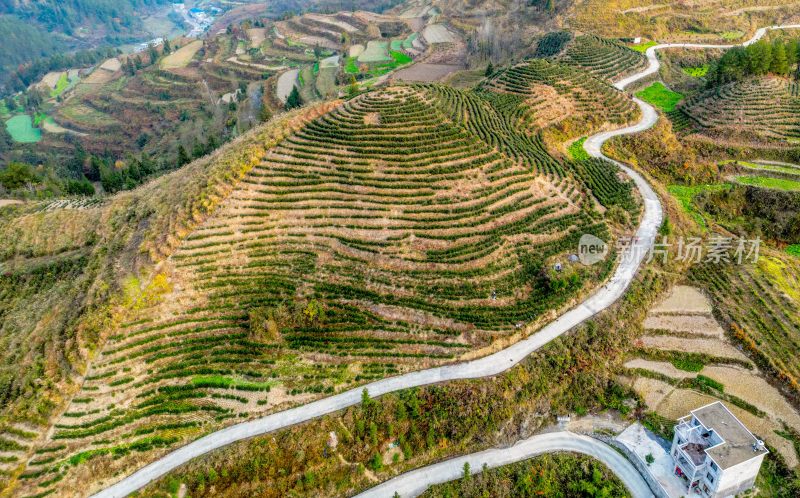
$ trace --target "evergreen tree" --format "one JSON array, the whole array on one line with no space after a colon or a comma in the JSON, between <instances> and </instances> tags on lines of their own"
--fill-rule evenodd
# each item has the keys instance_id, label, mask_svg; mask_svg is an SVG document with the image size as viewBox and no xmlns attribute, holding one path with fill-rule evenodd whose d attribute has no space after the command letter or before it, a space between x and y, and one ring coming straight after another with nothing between
<instances>
[{"instance_id":1,"label":"evergreen tree","mask_svg":"<svg viewBox=\"0 0 800 498\"><path fill-rule=\"evenodd\" d=\"M196 140L195 140L192 151L192 155L194 158L198 158L203 156L206 152L204 147L202 143Z\"/></svg>"},{"instance_id":2,"label":"evergreen tree","mask_svg":"<svg viewBox=\"0 0 800 498\"><path fill-rule=\"evenodd\" d=\"M775 41L772 50L772 57L770 71L774 74L782 76L786 76L789 71L789 65L785 46L782 40L779 39Z\"/></svg>"},{"instance_id":3,"label":"evergreen tree","mask_svg":"<svg viewBox=\"0 0 800 498\"><path fill-rule=\"evenodd\" d=\"M13 145L13 140L10 134L7 130L5 126L0 126L0 154L11 149Z\"/></svg>"},{"instance_id":4,"label":"evergreen tree","mask_svg":"<svg viewBox=\"0 0 800 498\"><path fill-rule=\"evenodd\" d=\"M354 75L350 75L350 81L348 89L348 95L349 97L353 97L357 95L359 89L358 86L356 79Z\"/></svg>"},{"instance_id":5,"label":"evergreen tree","mask_svg":"<svg viewBox=\"0 0 800 498\"><path fill-rule=\"evenodd\" d=\"M178 152L177 159L178 167L182 166L190 162L189 156L186 150L181 143L178 147Z\"/></svg>"},{"instance_id":6,"label":"evergreen tree","mask_svg":"<svg viewBox=\"0 0 800 498\"><path fill-rule=\"evenodd\" d=\"M163 53L166 54L170 54L172 50L171 47L170 43L168 39L165 39L164 44Z\"/></svg>"},{"instance_id":7,"label":"evergreen tree","mask_svg":"<svg viewBox=\"0 0 800 498\"><path fill-rule=\"evenodd\" d=\"M158 59L159 55L157 50L155 46L151 44L149 47L149 51L150 65L155 64Z\"/></svg>"},{"instance_id":8,"label":"evergreen tree","mask_svg":"<svg viewBox=\"0 0 800 498\"><path fill-rule=\"evenodd\" d=\"M797 39L792 39L787 43L786 48L787 60L790 70L796 64L797 64L800 57L800 41Z\"/></svg>"},{"instance_id":9,"label":"evergreen tree","mask_svg":"<svg viewBox=\"0 0 800 498\"><path fill-rule=\"evenodd\" d=\"M490 61L486 69L485 74L486 77L490 77L494 72L494 68L492 62Z\"/></svg>"},{"instance_id":10,"label":"evergreen tree","mask_svg":"<svg viewBox=\"0 0 800 498\"><path fill-rule=\"evenodd\" d=\"M302 99L300 95L297 87L295 86L292 90L290 94L287 99L285 107L288 110L300 107L303 105Z\"/></svg>"},{"instance_id":11,"label":"evergreen tree","mask_svg":"<svg viewBox=\"0 0 800 498\"><path fill-rule=\"evenodd\" d=\"M258 117L260 122L267 122L272 118L272 114L271 110L267 104L262 100L260 104L259 113Z\"/></svg>"}]
</instances>

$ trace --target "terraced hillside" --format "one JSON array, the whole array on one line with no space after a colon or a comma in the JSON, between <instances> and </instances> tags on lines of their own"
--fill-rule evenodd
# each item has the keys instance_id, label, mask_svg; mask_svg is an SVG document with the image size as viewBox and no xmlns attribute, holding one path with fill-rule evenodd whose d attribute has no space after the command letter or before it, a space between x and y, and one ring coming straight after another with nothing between
<instances>
[{"instance_id":1,"label":"terraced hillside","mask_svg":"<svg viewBox=\"0 0 800 498\"><path fill-rule=\"evenodd\" d=\"M269 79L290 64L314 60L301 49L286 47L255 47L247 54L238 54L239 45L249 41L248 33L238 30L231 34L222 34L203 41L173 40L174 53L168 55L156 52L159 60L152 62L152 51L120 58L120 62L108 69L99 68L64 95L64 101L55 105L51 114L56 124L71 132L67 134L45 134L42 149L69 152L77 139L86 150L99 154L109 153L122 158L126 152L155 154L169 162L176 156L178 142L190 151L198 144L204 148L210 136L217 145L258 123L258 111L262 102L271 106L273 85Z\"/></svg>"},{"instance_id":2,"label":"terraced hillside","mask_svg":"<svg viewBox=\"0 0 800 498\"><path fill-rule=\"evenodd\" d=\"M638 107L629 99L606 82L581 70L562 64L540 59L534 59L502 71L481 88L497 93L513 103L515 97L523 97L525 106L516 106L519 125L532 130L556 128L563 134L562 139L576 138L598 128L602 123L608 122L618 125L637 119L639 112Z\"/></svg>"},{"instance_id":3,"label":"terraced hillside","mask_svg":"<svg viewBox=\"0 0 800 498\"><path fill-rule=\"evenodd\" d=\"M786 437L786 426L795 432L800 426L800 415L776 388L768 382L764 375L730 339L713 314L714 310L708 297L698 288L680 285L674 287L667 298L649 311L644 322L645 335L638 340L625 365L626 375L633 379L632 386L641 396L648 408L663 417L673 420L684 415L688 409L719 400L724 401L748 427L766 441L783 459L790 469L798 465L798 454L791 439ZM717 271L721 265L714 265L713 271Z\"/></svg>"},{"instance_id":4,"label":"terraced hillside","mask_svg":"<svg viewBox=\"0 0 800 498\"><path fill-rule=\"evenodd\" d=\"M703 286L711 295L725 325L729 326L734 336L754 358L762 369L776 380L794 400L800 399L800 363L796 360L800 346L800 318L798 314L800 295L797 290L800 282L800 265L796 257L782 256L772 253L761 256L756 265L700 265L694 268L690 276L693 282Z\"/></svg>"},{"instance_id":5,"label":"terraced hillside","mask_svg":"<svg viewBox=\"0 0 800 498\"><path fill-rule=\"evenodd\" d=\"M557 59L561 62L581 68L602 79L614 81L642 69L646 66L646 59L644 54L633 50L615 41L593 35L576 36Z\"/></svg>"},{"instance_id":6,"label":"terraced hillside","mask_svg":"<svg viewBox=\"0 0 800 498\"><path fill-rule=\"evenodd\" d=\"M791 163L787 163L768 161L724 161L720 164L722 173L729 173L731 181L738 184L790 192L800 191L800 167Z\"/></svg>"},{"instance_id":7,"label":"terraced hillside","mask_svg":"<svg viewBox=\"0 0 800 498\"><path fill-rule=\"evenodd\" d=\"M135 304L138 311L109 340L87 374L83 386L43 449L48 456L31 459L22 481L30 494L70 488L93 475L92 481L135 465L144 453L161 452L216 427L341 390L375 378L434 365L491 348L496 339L509 338L551 310L561 307L611 269L611 263L588 268L565 261L584 232L609 238L608 225L591 205L586 176L577 181L571 167L549 157L536 135L519 134L510 115L482 95L436 86L404 86L369 92L314 121L270 151L208 221L187 237ZM582 173L614 192L628 188L615 174L591 167ZM555 261L565 263L560 273L552 269Z\"/></svg>"},{"instance_id":8,"label":"terraced hillside","mask_svg":"<svg viewBox=\"0 0 800 498\"><path fill-rule=\"evenodd\" d=\"M654 2L650 0L581 0L573 5L569 25L576 29L609 37L622 37L639 36L664 42L704 42L709 43L740 42L747 38L755 27L782 24L793 19L797 12L796 0L724 0L688 2Z\"/></svg>"},{"instance_id":9,"label":"terraced hillside","mask_svg":"<svg viewBox=\"0 0 800 498\"><path fill-rule=\"evenodd\" d=\"M679 106L679 110L689 119L696 130L705 136L715 139L720 138L734 142L780 145L787 143L800 143L800 85L796 81L777 77L750 78L743 81L731 83L708 90L692 97Z\"/></svg>"}]
</instances>

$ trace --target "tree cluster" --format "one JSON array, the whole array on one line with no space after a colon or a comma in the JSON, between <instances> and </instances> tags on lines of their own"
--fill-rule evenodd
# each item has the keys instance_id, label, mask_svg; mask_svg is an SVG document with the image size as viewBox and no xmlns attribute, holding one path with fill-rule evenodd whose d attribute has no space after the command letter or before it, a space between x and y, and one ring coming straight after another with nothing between
<instances>
[{"instance_id":1,"label":"tree cluster","mask_svg":"<svg viewBox=\"0 0 800 498\"><path fill-rule=\"evenodd\" d=\"M770 42L762 40L746 47L736 47L728 49L709 74L709 83L718 85L741 80L750 76L763 76L769 74L781 76L788 76L795 68L800 57L800 44L798 39L793 39L787 42L780 38Z\"/></svg>"},{"instance_id":2,"label":"tree cluster","mask_svg":"<svg viewBox=\"0 0 800 498\"><path fill-rule=\"evenodd\" d=\"M10 162L4 169L0 169L0 190L28 195L35 193L39 196L47 197L53 195L72 195L91 196L95 194L95 189L91 182L84 176L77 178L58 179L52 172L43 167L35 168L28 164L20 162Z\"/></svg>"}]
</instances>

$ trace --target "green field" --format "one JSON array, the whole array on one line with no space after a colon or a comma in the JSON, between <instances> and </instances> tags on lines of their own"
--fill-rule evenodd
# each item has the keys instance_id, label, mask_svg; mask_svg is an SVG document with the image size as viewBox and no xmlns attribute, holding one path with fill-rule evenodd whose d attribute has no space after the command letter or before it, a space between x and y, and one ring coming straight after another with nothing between
<instances>
[{"instance_id":1,"label":"green field","mask_svg":"<svg viewBox=\"0 0 800 498\"><path fill-rule=\"evenodd\" d=\"M369 64L369 70L365 72L372 77L377 77L387 73L401 66L411 63L413 59L402 51L398 51L392 50L389 54L389 59L382 59L376 63ZM362 58L362 56L356 57L346 57L344 64L344 71L349 74L359 74L361 71L358 65L359 62L365 62Z\"/></svg>"},{"instance_id":2,"label":"green field","mask_svg":"<svg viewBox=\"0 0 800 498\"><path fill-rule=\"evenodd\" d=\"M17 115L6 121L6 127L15 142L22 143L35 143L41 140L42 136L41 130L33 126L33 122L30 115Z\"/></svg>"},{"instance_id":3,"label":"green field","mask_svg":"<svg viewBox=\"0 0 800 498\"><path fill-rule=\"evenodd\" d=\"M390 55L394 61L398 66L407 64L412 62L412 58L403 52L394 50L390 52Z\"/></svg>"},{"instance_id":4,"label":"green field","mask_svg":"<svg viewBox=\"0 0 800 498\"><path fill-rule=\"evenodd\" d=\"M682 68L682 71L689 76L697 78L705 77L711 67L707 64L703 64L705 65L694 67L686 67Z\"/></svg>"},{"instance_id":5,"label":"green field","mask_svg":"<svg viewBox=\"0 0 800 498\"><path fill-rule=\"evenodd\" d=\"M751 176L740 176L736 177L736 181L742 184L772 189L790 191L800 191L800 181L760 176Z\"/></svg>"},{"instance_id":6,"label":"green field","mask_svg":"<svg viewBox=\"0 0 800 498\"><path fill-rule=\"evenodd\" d=\"M646 52L647 49L658 44L654 41L647 41L649 42L645 42L630 46L631 49L642 53Z\"/></svg>"},{"instance_id":7,"label":"green field","mask_svg":"<svg viewBox=\"0 0 800 498\"><path fill-rule=\"evenodd\" d=\"M357 65L357 57L348 57L345 61L345 72L352 74L359 74L359 69Z\"/></svg>"},{"instance_id":8,"label":"green field","mask_svg":"<svg viewBox=\"0 0 800 498\"><path fill-rule=\"evenodd\" d=\"M50 93L51 98L55 98L62 94L68 87L70 82L68 77L67 72L62 72L60 77L55 87Z\"/></svg>"},{"instance_id":9,"label":"green field","mask_svg":"<svg viewBox=\"0 0 800 498\"><path fill-rule=\"evenodd\" d=\"M587 137L582 137L571 144L568 149L568 153L570 157L574 160L588 160L590 157L586 151L583 147L583 145Z\"/></svg>"},{"instance_id":10,"label":"green field","mask_svg":"<svg viewBox=\"0 0 800 498\"><path fill-rule=\"evenodd\" d=\"M701 192L707 190L718 190L723 188L727 188L727 184L710 184L706 185L698 185L692 186L672 185L668 186L669 193L673 195L686 213L690 215L701 227L706 228L707 226L705 220L698 210L694 207L693 199Z\"/></svg>"},{"instance_id":11,"label":"green field","mask_svg":"<svg viewBox=\"0 0 800 498\"><path fill-rule=\"evenodd\" d=\"M800 244L795 244L787 246L786 251L789 254L793 256L800 257Z\"/></svg>"},{"instance_id":12,"label":"green field","mask_svg":"<svg viewBox=\"0 0 800 498\"><path fill-rule=\"evenodd\" d=\"M742 38L745 34L744 32L740 31L736 30L738 31L728 31L720 33L720 37L728 41L736 40Z\"/></svg>"},{"instance_id":13,"label":"green field","mask_svg":"<svg viewBox=\"0 0 800 498\"><path fill-rule=\"evenodd\" d=\"M737 160L727 160L719 163L720 165L729 164L735 164L746 168L783 173L787 174L800 176L800 168L786 165L774 164L764 164L745 161Z\"/></svg>"},{"instance_id":14,"label":"green field","mask_svg":"<svg viewBox=\"0 0 800 498\"><path fill-rule=\"evenodd\" d=\"M660 109L664 112L670 112L674 110L676 106L683 98L682 94L670 90L660 82L655 82L648 87L636 93L636 96Z\"/></svg>"}]
</instances>

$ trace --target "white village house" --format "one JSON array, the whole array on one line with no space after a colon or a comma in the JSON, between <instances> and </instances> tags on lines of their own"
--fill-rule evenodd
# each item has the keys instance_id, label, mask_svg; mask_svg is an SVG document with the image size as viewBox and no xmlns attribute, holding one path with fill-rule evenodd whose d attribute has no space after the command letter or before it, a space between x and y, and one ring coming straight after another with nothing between
<instances>
[{"instance_id":1,"label":"white village house","mask_svg":"<svg viewBox=\"0 0 800 498\"><path fill-rule=\"evenodd\" d=\"M670 452L675 464L674 473L683 480L689 495L694 493L711 498L720 498L739 494L751 488L754 484L764 457L768 452L763 442L754 436L723 403L718 401L694 410L688 415L678 420Z\"/></svg>"}]
</instances>

